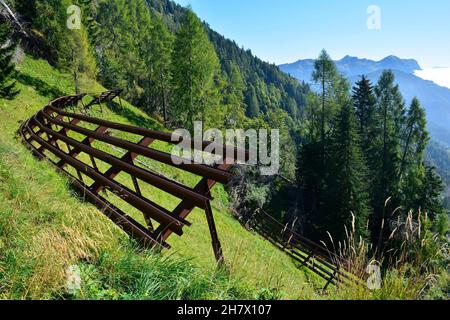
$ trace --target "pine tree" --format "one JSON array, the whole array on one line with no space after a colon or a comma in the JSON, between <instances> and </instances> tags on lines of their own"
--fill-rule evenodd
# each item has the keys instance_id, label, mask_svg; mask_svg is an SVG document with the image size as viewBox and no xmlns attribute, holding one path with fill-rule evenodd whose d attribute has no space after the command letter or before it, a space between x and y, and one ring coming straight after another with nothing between
<instances>
[{"instance_id":1,"label":"pine tree","mask_svg":"<svg viewBox=\"0 0 450 320\"><path fill-rule=\"evenodd\" d=\"M323 49L318 58L314 64L314 70L312 75L312 79L316 84L320 86L322 104L320 125L321 145L322 150L320 159L323 165L325 162L325 143L327 126L327 121L331 119L330 113L331 109L330 101L333 94L334 85L338 76L336 67L334 63L326 51Z\"/></svg>"},{"instance_id":2,"label":"pine tree","mask_svg":"<svg viewBox=\"0 0 450 320\"><path fill-rule=\"evenodd\" d=\"M149 74L154 84L153 88L149 89L153 92L149 95L153 98L151 102L155 106L152 108L161 113L165 124L168 120L169 97L171 74L170 76L171 56L173 45L173 37L170 33L160 17L154 16L153 20L153 24L150 35L150 43L148 44L150 48L148 65L149 69Z\"/></svg>"},{"instance_id":3,"label":"pine tree","mask_svg":"<svg viewBox=\"0 0 450 320\"><path fill-rule=\"evenodd\" d=\"M421 190L426 183L427 176L424 161L424 151L429 139L429 135L426 129L426 119L425 110L421 107L420 102L417 98L414 98L408 111L406 120L402 150L402 155L400 167L399 177L401 185L402 203L405 211L412 210L418 212L424 204L421 201Z\"/></svg>"},{"instance_id":4,"label":"pine tree","mask_svg":"<svg viewBox=\"0 0 450 320\"><path fill-rule=\"evenodd\" d=\"M244 128L245 118L245 110L244 95L245 85L243 77L241 72L238 66L234 62L231 65L230 75L226 86L224 95L225 99L224 103L225 105L224 127L226 128L233 127Z\"/></svg>"},{"instance_id":5,"label":"pine tree","mask_svg":"<svg viewBox=\"0 0 450 320\"><path fill-rule=\"evenodd\" d=\"M399 191L399 180L400 164L401 160L400 151L401 141L404 123L404 117L405 109L398 85L394 83L395 77L392 71L387 71L383 72L375 88L375 92L377 101L376 106L379 119L380 133L379 149L372 150L374 157L380 159L369 163L372 167L373 180L372 183L372 202L375 212L372 221L372 234L374 241L380 250L386 234L386 228L381 227L387 222L386 220L388 213L392 213L398 205Z\"/></svg>"},{"instance_id":6,"label":"pine tree","mask_svg":"<svg viewBox=\"0 0 450 320\"><path fill-rule=\"evenodd\" d=\"M254 86L250 85L249 90L247 94L247 111L246 113L249 118L254 118L258 117L260 113L260 109L259 104Z\"/></svg>"},{"instance_id":7,"label":"pine tree","mask_svg":"<svg viewBox=\"0 0 450 320\"><path fill-rule=\"evenodd\" d=\"M362 76L360 81L356 82L355 86L353 88L353 93L352 97L358 123L358 130L361 137L363 147L370 144L369 135L370 126L373 124L374 118L375 106L376 100L374 95L372 83L365 77L367 76Z\"/></svg>"},{"instance_id":8,"label":"pine tree","mask_svg":"<svg viewBox=\"0 0 450 320\"><path fill-rule=\"evenodd\" d=\"M423 161L425 148L429 140L429 134L426 129L426 123L427 125L425 110L421 107L420 102L417 98L414 98L408 111L404 136L405 140L403 150L399 176L401 177L410 165L421 166Z\"/></svg>"},{"instance_id":9,"label":"pine tree","mask_svg":"<svg viewBox=\"0 0 450 320\"><path fill-rule=\"evenodd\" d=\"M20 92L16 87L16 81L14 80L15 74L15 68L12 62L13 54L14 56L15 46L11 42L11 32L9 24L0 20L0 98L12 99Z\"/></svg>"},{"instance_id":10,"label":"pine tree","mask_svg":"<svg viewBox=\"0 0 450 320\"><path fill-rule=\"evenodd\" d=\"M342 107L336 119L334 129L330 141L329 160L327 164L328 172L326 182L323 213L322 230L330 232L334 239L340 241L345 240L345 225L350 231L352 220L352 213L355 218L355 230L358 236L367 237L368 206L368 195L367 191L368 187L366 183L367 170L361 150L356 118L350 102Z\"/></svg>"},{"instance_id":11,"label":"pine tree","mask_svg":"<svg viewBox=\"0 0 450 320\"><path fill-rule=\"evenodd\" d=\"M336 111L344 104L348 102L348 85L344 78L338 74L334 63L325 51L322 51L315 63L315 69L313 75L313 80L320 88L320 95L310 94L308 98L307 112L308 116L308 125L306 135L310 138L304 141L300 149L300 155L298 165L299 174L298 178L301 196L304 215L308 225L307 232L310 237L322 241L325 230L324 225L331 226L326 221L330 218L331 214L326 208L328 203L332 200L325 196L326 180L330 169L327 165L329 157L330 137L329 133L333 128Z\"/></svg>"},{"instance_id":12,"label":"pine tree","mask_svg":"<svg viewBox=\"0 0 450 320\"><path fill-rule=\"evenodd\" d=\"M189 130L193 130L193 122L197 120L204 120L206 108L213 108L216 106L211 105L211 94L215 84L214 82L215 76L219 71L219 62L214 48L209 40L201 22L193 12L189 9L183 18L180 30L177 33L172 58L172 93L171 114L178 124L183 125Z\"/></svg>"}]
</instances>

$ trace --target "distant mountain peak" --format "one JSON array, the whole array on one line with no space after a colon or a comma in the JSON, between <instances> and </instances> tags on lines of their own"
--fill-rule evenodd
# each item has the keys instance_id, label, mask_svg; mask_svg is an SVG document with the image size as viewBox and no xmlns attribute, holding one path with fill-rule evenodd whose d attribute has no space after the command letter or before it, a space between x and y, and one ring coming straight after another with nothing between
<instances>
[{"instance_id":1,"label":"distant mountain peak","mask_svg":"<svg viewBox=\"0 0 450 320\"><path fill-rule=\"evenodd\" d=\"M417 61L413 59L402 59L394 55L390 55L378 61L356 57L356 56L347 55L340 60L335 61L337 67L340 72L349 76L359 75L372 73L381 70L389 69L402 72L409 74L413 74L417 71L422 70L422 69ZM314 65L314 59L302 59L304 60L299 60L291 64L286 64L280 65L280 68L287 73L305 81L310 79L304 79L304 77L309 75Z\"/></svg>"},{"instance_id":2,"label":"distant mountain peak","mask_svg":"<svg viewBox=\"0 0 450 320\"><path fill-rule=\"evenodd\" d=\"M338 61L343 62L350 62L359 60L359 58L355 56L346 55L345 57L344 57L340 60Z\"/></svg>"},{"instance_id":3,"label":"distant mountain peak","mask_svg":"<svg viewBox=\"0 0 450 320\"><path fill-rule=\"evenodd\" d=\"M335 61L338 71L349 79L352 84L359 80L361 75L366 75L369 80L375 84L378 80L383 70L390 69L394 72L396 79L396 83L400 85L400 88L404 98L409 104L413 97L418 97L425 108L426 108L428 120L432 125L446 128L450 122L450 89L440 86L434 82L425 80L418 76L419 74L424 78L428 79L439 77L443 82L448 78L446 69L423 70L415 59L402 59L393 55L388 56L378 61L360 58L347 55L340 60ZM310 82L314 66L311 60L300 60L293 64L280 65L280 69L301 81ZM448 142L450 146L450 138Z\"/></svg>"},{"instance_id":4,"label":"distant mountain peak","mask_svg":"<svg viewBox=\"0 0 450 320\"><path fill-rule=\"evenodd\" d=\"M383 59L378 62L380 64L384 66L385 65L390 66L389 69L392 69L402 71L408 73L413 73L418 70L422 70L422 69L416 59L402 59L394 55L389 55Z\"/></svg>"}]
</instances>

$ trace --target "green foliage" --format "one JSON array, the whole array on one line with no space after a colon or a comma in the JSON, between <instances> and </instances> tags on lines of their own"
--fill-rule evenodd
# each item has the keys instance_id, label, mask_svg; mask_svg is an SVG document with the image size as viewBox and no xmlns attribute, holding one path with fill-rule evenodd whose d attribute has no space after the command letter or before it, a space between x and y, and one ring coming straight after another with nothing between
<instances>
[{"instance_id":1,"label":"green foliage","mask_svg":"<svg viewBox=\"0 0 450 320\"><path fill-rule=\"evenodd\" d=\"M77 299L102 300L192 300L219 299L247 299L252 297L252 291L246 288L237 282L232 282L225 276L218 273L207 274L202 273L189 262L170 256L164 257L151 253L136 255L134 251L124 247L124 254L114 256L107 252L102 253L97 260L89 264L81 264L81 289L69 294L67 297Z\"/></svg>"},{"instance_id":2,"label":"green foliage","mask_svg":"<svg viewBox=\"0 0 450 320\"><path fill-rule=\"evenodd\" d=\"M16 134L18 122L28 118L56 96L70 94L72 90L71 76L50 66L46 61L34 59L27 55L17 67L20 74L19 86L21 93L12 101L0 99L0 106L3 115L0 133L0 243L0 298L19 299L83 298L90 299L155 299L165 297L184 297L192 299L233 299L296 298L299 292L310 297L314 295L311 282L321 282L314 277L305 277L306 271L297 269L294 263L281 252L255 234L244 229L228 210L228 194L218 185L213 191L213 209L229 270L227 274L218 273L211 246L207 224L201 211L196 210L189 218L193 225L185 230L185 236L170 238L170 244L173 249L160 255L143 253L132 246L128 237L97 209L80 201L68 186L65 178L57 173L50 164L36 160L26 148L17 143ZM159 123L137 108L123 100L123 108L116 107L104 108L103 112L91 110L90 115L112 121L151 128L157 130L165 130ZM82 270L83 291L74 296L66 292L66 268L77 264ZM194 185L197 181L196 177L178 172L167 166L156 166L157 170L172 179ZM164 192L151 188L141 190L163 206L169 207L173 205L173 199ZM95 82L90 89L97 94L106 89ZM120 179L122 183L132 188L132 181ZM171 152L162 145L154 145L159 149ZM136 218L136 211L126 210L129 214ZM81 157L81 161L89 161L88 157ZM158 290L152 297L145 294L154 292ZM170 258L165 255L170 253L174 254ZM102 171L107 167L101 166Z\"/></svg>"},{"instance_id":3,"label":"green foliage","mask_svg":"<svg viewBox=\"0 0 450 320\"><path fill-rule=\"evenodd\" d=\"M353 89L351 102L348 87L342 77L337 74L335 67L326 52L322 52L316 62L313 79L320 88L319 94L310 94L305 112L306 121L302 129L303 142L298 162L298 178L300 197L300 210L306 222L304 228L308 236L320 240L328 240L327 230L336 241L342 241L346 236L344 229L352 224L357 236L367 236L370 232L373 245L380 251L390 249L389 239L395 219L402 219L412 210L417 213L425 211L432 222L429 227L439 231L442 236L446 231L445 212L441 203L442 183L435 173L433 168L425 166L424 152L429 140L426 124L425 112L416 98L407 111L392 71L384 71L375 87L363 76Z\"/></svg>"},{"instance_id":4,"label":"green foliage","mask_svg":"<svg viewBox=\"0 0 450 320\"><path fill-rule=\"evenodd\" d=\"M260 112L259 102L258 101L255 88L251 85L250 88L248 92L246 101L248 106L247 111L246 115L250 118L254 118L259 116Z\"/></svg>"},{"instance_id":5,"label":"green foliage","mask_svg":"<svg viewBox=\"0 0 450 320\"><path fill-rule=\"evenodd\" d=\"M7 22L3 22L0 18L0 98L13 99L19 92L16 86L16 82L14 79L16 75L15 67L12 61L15 50L15 45L11 43L11 32L9 24Z\"/></svg>"},{"instance_id":6,"label":"green foliage","mask_svg":"<svg viewBox=\"0 0 450 320\"><path fill-rule=\"evenodd\" d=\"M251 51L239 47L234 41L227 39L218 33L214 31L207 25L205 25L209 38L214 47L219 58L223 73L230 79L233 71L233 65L239 68L245 83L245 94L247 107L250 107L251 87L254 87L256 97L260 111L265 112L276 107L280 108L287 112L292 117L299 115L306 102L306 96L309 91L309 87L286 75L276 66L263 61L254 56ZM187 9L167 0L147 0L148 3L153 12L161 16L171 30L174 31L178 30L186 10Z\"/></svg>"},{"instance_id":7,"label":"green foliage","mask_svg":"<svg viewBox=\"0 0 450 320\"><path fill-rule=\"evenodd\" d=\"M358 131L361 137L361 145L364 150L369 150L372 143L371 134L370 130L375 120L374 111L375 113L375 105L376 101L374 95L372 83L364 76L362 76L360 81L356 82L355 86L353 89L353 93L352 97L354 104L355 111L358 123Z\"/></svg>"},{"instance_id":8,"label":"green foliage","mask_svg":"<svg viewBox=\"0 0 450 320\"><path fill-rule=\"evenodd\" d=\"M367 237L367 231L366 227L368 220L369 212L368 199L368 186L366 181L367 171L361 150L355 115L350 102L342 107L336 119L336 123L330 138L329 155L327 166L328 173L326 181L324 206L327 214L324 214L325 222L320 224L324 230L329 231L332 235L338 239L345 239L345 230L343 226L350 227L354 218L356 236L360 236Z\"/></svg>"},{"instance_id":9,"label":"green foliage","mask_svg":"<svg viewBox=\"0 0 450 320\"><path fill-rule=\"evenodd\" d=\"M214 89L214 77L219 71L219 62L213 46L209 41L200 21L192 11L187 11L180 28L176 35L172 59L172 92L171 115L177 124L182 125L189 130L193 130L193 122L196 121L204 120L205 113L208 108L214 109L217 105L217 101L212 93Z\"/></svg>"}]
</instances>

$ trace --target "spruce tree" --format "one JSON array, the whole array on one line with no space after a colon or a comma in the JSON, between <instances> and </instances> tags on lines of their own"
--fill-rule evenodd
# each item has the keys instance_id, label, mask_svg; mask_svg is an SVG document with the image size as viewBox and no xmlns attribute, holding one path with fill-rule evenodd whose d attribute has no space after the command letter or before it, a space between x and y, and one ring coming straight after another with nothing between
<instances>
[{"instance_id":1,"label":"spruce tree","mask_svg":"<svg viewBox=\"0 0 450 320\"><path fill-rule=\"evenodd\" d=\"M379 121L380 140L377 149L372 150L374 156L377 160L373 162L369 162L373 174L372 189L372 203L375 211L371 226L373 239L380 251L386 234L386 228L382 228L387 222L388 214L393 212L399 205L398 199L399 195L399 180L398 176L400 171L401 153L401 141L404 123L404 117L405 109L403 100L400 93L398 85L394 85L395 77L392 71L386 70L382 74L375 88L376 99L377 99L376 105Z\"/></svg>"},{"instance_id":2,"label":"spruce tree","mask_svg":"<svg viewBox=\"0 0 450 320\"><path fill-rule=\"evenodd\" d=\"M225 109L224 124L225 128L233 127L244 128L245 116L246 107L244 101L244 95L245 85L243 77L241 72L238 66L234 62L231 65L230 75L228 79L225 91Z\"/></svg>"},{"instance_id":3,"label":"spruce tree","mask_svg":"<svg viewBox=\"0 0 450 320\"><path fill-rule=\"evenodd\" d=\"M168 120L170 79L171 56L173 45L173 37L160 17L154 15L152 22L152 28L150 32L150 43L148 44L151 49L148 56L148 61L149 75L154 85L150 88L152 100L148 102L153 104L153 109L161 113L165 124Z\"/></svg>"},{"instance_id":4,"label":"spruce tree","mask_svg":"<svg viewBox=\"0 0 450 320\"><path fill-rule=\"evenodd\" d=\"M334 85L338 76L336 66L326 51L323 49L318 58L314 64L314 70L312 75L312 79L320 88L321 99L322 103L321 108L320 124L321 146L322 150L320 160L324 165L325 159L325 150L326 148L325 143L327 127L327 121L330 120L331 102L330 100L333 94Z\"/></svg>"},{"instance_id":5,"label":"spruce tree","mask_svg":"<svg viewBox=\"0 0 450 320\"><path fill-rule=\"evenodd\" d=\"M414 98L408 111L406 121L402 150L402 158L400 166L399 178L401 184L402 204L405 212L412 210L418 212L425 204L421 202L422 198L421 194L421 190L426 183L427 176L424 161L424 152L429 139L429 135L426 129L426 119L425 110L421 107L420 102L417 98Z\"/></svg>"},{"instance_id":6,"label":"spruce tree","mask_svg":"<svg viewBox=\"0 0 450 320\"><path fill-rule=\"evenodd\" d=\"M421 106L420 101L416 98L414 98L408 111L406 121L406 126L404 134L404 143L399 176L401 177L410 165L420 166L423 161L425 148L429 140L429 134L426 129L426 124L427 124L425 111Z\"/></svg>"},{"instance_id":7,"label":"spruce tree","mask_svg":"<svg viewBox=\"0 0 450 320\"><path fill-rule=\"evenodd\" d=\"M172 94L171 113L173 118L178 124L183 125L189 130L193 130L193 122L197 120L204 120L206 108L214 108L214 102L212 98L215 84L215 76L219 71L219 62L214 47L210 42L201 22L192 10L188 10L184 17L179 31L177 32L174 47L172 58Z\"/></svg>"},{"instance_id":8,"label":"spruce tree","mask_svg":"<svg viewBox=\"0 0 450 320\"><path fill-rule=\"evenodd\" d=\"M11 32L10 25L6 22L2 22L0 19L0 98L12 99L20 92L16 87L16 81L14 80L16 72L12 60L14 53L15 49L15 45L11 43Z\"/></svg>"},{"instance_id":9,"label":"spruce tree","mask_svg":"<svg viewBox=\"0 0 450 320\"><path fill-rule=\"evenodd\" d=\"M249 118L254 118L259 116L260 110L259 103L257 98L256 91L253 85L250 85L249 90L247 94L247 113L246 113Z\"/></svg>"},{"instance_id":10,"label":"spruce tree","mask_svg":"<svg viewBox=\"0 0 450 320\"><path fill-rule=\"evenodd\" d=\"M352 213L355 218L355 229L357 236L367 237L367 225L369 209L366 177L367 171L361 149L357 123L355 114L350 101L342 107L336 118L333 132L330 139L329 160L327 164L328 172L326 181L323 214L323 220L322 230L330 232L334 239L340 241L345 240L345 226L351 231Z\"/></svg>"},{"instance_id":11,"label":"spruce tree","mask_svg":"<svg viewBox=\"0 0 450 320\"><path fill-rule=\"evenodd\" d=\"M362 76L360 80L357 82L353 88L352 93L353 102L358 123L358 130L361 137L363 147L368 145L370 143L369 138L369 130L374 121L375 103L376 101L373 90L373 86L369 79L365 76Z\"/></svg>"}]
</instances>

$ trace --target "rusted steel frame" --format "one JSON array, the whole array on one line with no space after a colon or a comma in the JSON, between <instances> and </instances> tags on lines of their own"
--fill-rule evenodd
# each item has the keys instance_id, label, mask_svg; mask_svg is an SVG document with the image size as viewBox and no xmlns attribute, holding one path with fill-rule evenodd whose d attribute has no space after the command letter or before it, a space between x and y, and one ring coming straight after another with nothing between
<instances>
[{"instance_id":1,"label":"rusted steel frame","mask_svg":"<svg viewBox=\"0 0 450 320\"><path fill-rule=\"evenodd\" d=\"M189 215L195 208L193 204L188 201L184 201L178 205L172 213L173 216L178 216L184 219L186 219ZM210 194L210 191L214 186L217 182L213 180L204 178L200 181L194 189L194 191L204 194ZM161 241L166 241L170 236L172 232L168 229L163 226L159 226L155 231L154 236L157 239L161 239ZM221 170L227 170L232 166L227 164L222 164L224 165L216 166Z\"/></svg>"},{"instance_id":2,"label":"rusted steel frame","mask_svg":"<svg viewBox=\"0 0 450 320\"><path fill-rule=\"evenodd\" d=\"M179 183L155 174L120 159L103 151L99 150L68 137L59 134L48 129L35 118L35 120L40 129L64 142L69 144L75 148L93 156L113 166L118 169L136 177L148 183L157 188L175 196L183 200L188 199L198 207L205 209L205 202L210 200L211 198L198 193L191 189ZM97 185L101 185L101 181L97 181ZM110 179L109 175L104 175ZM96 192L96 187L92 189Z\"/></svg>"},{"instance_id":3,"label":"rusted steel frame","mask_svg":"<svg viewBox=\"0 0 450 320\"><path fill-rule=\"evenodd\" d=\"M206 206L205 212L211 237L213 250L216 260L219 265L223 265L224 263L224 259L222 247L219 239L214 219L213 212L211 206L210 201L207 201Z\"/></svg>"},{"instance_id":4,"label":"rusted steel frame","mask_svg":"<svg viewBox=\"0 0 450 320\"><path fill-rule=\"evenodd\" d=\"M82 121L77 119L73 119L69 121L70 123L71 124L76 125ZM66 135L69 130L70 129L64 128L63 128L59 130L59 133ZM62 120L64 116L60 115L58 115L55 119ZM40 134L40 132L37 132L37 134ZM53 140L50 140L50 142L53 142Z\"/></svg>"},{"instance_id":5,"label":"rusted steel frame","mask_svg":"<svg viewBox=\"0 0 450 320\"><path fill-rule=\"evenodd\" d=\"M81 152L81 150L77 148L73 148L71 151L69 148L69 155L72 157L76 158ZM89 146L93 143L95 139L88 137L86 137L81 143ZM106 133L109 129L110 128L103 127L99 127L94 131L97 133L102 134ZM62 159L58 164L58 166L63 166L65 163ZM95 160L94 162L92 157L91 160L92 161L94 166L96 167ZM55 131L53 131L52 138L52 139L56 136L54 135ZM63 136L68 138L66 134L60 134ZM71 145L69 144L66 142L67 145ZM63 141L65 140L61 139L59 139ZM91 157L93 156L89 154Z\"/></svg>"},{"instance_id":6,"label":"rusted steel frame","mask_svg":"<svg viewBox=\"0 0 450 320\"><path fill-rule=\"evenodd\" d=\"M120 95L123 90L111 90L101 94L97 97L97 101L100 102L111 101L113 100Z\"/></svg>"},{"instance_id":7,"label":"rusted steel frame","mask_svg":"<svg viewBox=\"0 0 450 320\"><path fill-rule=\"evenodd\" d=\"M149 148L144 147L134 143L118 138L95 133L94 131L70 124L66 122L58 120L50 116L44 111L44 116L51 122L58 125L92 138L125 149L171 166L190 172L194 174L213 179L224 184L228 182L231 177L231 173L215 169L206 165L190 164L175 164L173 160L183 161L179 158L163 152ZM104 124L106 126L113 128L108 125Z\"/></svg>"},{"instance_id":8,"label":"rusted steel frame","mask_svg":"<svg viewBox=\"0 0 450 320\"><path fill-rule=\"evenodd\" d=\"M105 175L109 177L110 179L114 179L122 170L116 167L113 166L105 172ZM122 161L127 162L133 164L133 162L136 158L138 155L135 153L131 152L127 152L121 159ZM154 139L144 137L141 140L138 144L139 145L147 147L152 143L153 143ZM91 187L91 189L98 193L102 191L103 187L103 186L97 183L94 183ZM135 184L136 192L138 188L139 188L134 176L132 176L133 180L133 183Z\"/></svg>"},{"instance_id":9,"label":"rusted steel frame","mask_svg":"<svg viewBox=\"0 0 450 320\"><path fill-rule=\"evenodd\" d=\"M113 179L122 171L114 166L110 166L112 167L106 171L105 175L111 179ZM133 161L135 160L138 155L132 152L128 152L120 159L123 161L128 162L134 165ZM142 197L142 193L137 179L135 176L131 175L132 180L135 190L138 195ZM150 138L144 137L138 144L142 146L149 146L155 140ZM101 192L104 187L97 182L93 182L95 183L89 188L96 193ZM149 232L153 232L154 230L153 224L151 218L151 217L145 216L145 220L147 224ZM184 221L186 225L190 226L192 225L188 221Z\"/></svg>"},{"instance_id":10,"label":"rusted steel frame","mask_svg":"<svg viewBox=\"0 0 450 320\"><path fill-rule=\"evenodd\" d=\"M171 248L166 242L159 242L154 239L149 231L144 228L132 218L127 215L108 201L99 195L91 192L86 185L79 181L67 171L62 168L58 167L56 163L49 159L44 155L33 145L29 142L25 135L24 128L28 125L28 121L20 126L19 132L26 146L32 151L34 155L40 159L46 159L55 166L58 171L68 176L72 185L81 193L86 196L89 201L96 206L110 219L121 228L129 235L138 241L142 246L149 248L159 247L166 248Z\"/></svg>"},{"instance_id":11,"label":"rusted steel frame","mask_svg":"<svg viewBox=\"0 0 450 320\"><path fill-rule=\"evenodd\" d=\"M62 107L73 106L82 100L86 95L87 94L78 94L80 95L76 95L64 97L61 98L56 100L55 103L57 103L59 107Z\"/></svg>"},{"instance_id":12,"label":"rusted steel frame","mask_svg":"<svg viewBox=\"0 0 450 320\"><path fill-rule=\"evenodd\" d=\"M314 256L314 259L318 261L318 262L331 270L335 271L337 268L336 266L323 259L319 256L318 256L316 251L312 248L306 248L309 252L308 251L309 254ZM304 253L302 252L306 249L301 247L300 247L291 243L290 243L292 252L297 252L297 254ZM279 243L283 243L286 241L278 239L277 241L281 242ZM275 224L276 227L283 226L280 224ZM274 225L273 222L269 221L270 224ZM286 230L286 227L281 229ZM295 251L295 249L297 250L299 251Z\"/></svg>"},{"instance_id":13,"label":"rusted steel frame","mask_svg":"<svg viewBox=\"0 0 450 320\"><path fill-rule=\"evenodd\" d=\"M335 263L341 261L346 261L339 257L335 254L329 251L323 247L318 245L310 240L299 235L284 226L269 215L265 214L267 217L268 215L271 224L289 233L295 241L289 243L295 248L300 251L308 250L314 254L315 258L318 262L332 270L338 270L337 272L339 276L357 285L364 286L364 282L358 277L354 275L351 271L347 271L348 274L340 269ZM336 261L334 261L332 257L335 257Z\"/></svg>"},{"instance_id":14,"label":"rusted steel frame","mask_svg":"<svg viewBox=\"0 0 450 320\"><path fill-rule=\"evenodd\" d=\"M213 214L210 203L208 200L207 204L207 208L205 212L211 237L213 251L217 262L219 266L224 265L224 260L223 253L220 241L218 236ZM184 201L178 205L178 206L172 213L173 216L178 216L183 218L187 218L190 213L195 209L194 205L188 201ZM207 194L210 194L211 189L217 182L213 180L207 179L202 179L197 185L194 189L195 191ZM164 226L160 225L155 231L153 237L159 241L165 242L172 233L172 231ZM223 170L228 170L232 166L227 164L219 165L216 167Z\"/></svg>"},{"instance_id":15,"label":"rusted steel frame","mask_svg":"<svg viewBox=\"0 0 450 320\"><path fill-rule=\"evenodd\" d=\"M335 265L330 264L326 261L323 260L316 256L315 255L314 251L310 251L307 253L303 253L304 249L295 247L292 247L291 250L292 254L294 254L301 255L303 260L303 254L307 255L307 254L315 256L315 260L316 260L321 264L333 271L337 270L336 269ZM285 241L283 240L278 239L274 238L280 245L281 247L285 248L286 246ZM258 225L258 229L261 230L267 229L267 225ZM264 233L269 234L269 231ZM287 251L284 248L283 251ZM299 251L295 251L296 248ZM332 275L330 273L328 276Z\"/></svg>"},{"instance_id":16,"label":"rusted steel frame","mask_svg":"<svg viewBox=\"0 0 450 320\"><path fill-rule=\"evenodd\" d=\"M121 160L106 153L97 149L91 147L64 135L53 131L53 132L48 129L34 116L33 119L42 132L46 133L53 138L58 139L75 148L72 150L79 150L106 162L111 165L115 165L119 168L123 169L122 165L124 165L128 168L135 165L132 165L124 162L120 164L115 163ZM151 205L168 215L170 215L169 211L155 203L150 200L143 197L138 192L137 196L139 196ZM185 225L189 226L192 224L182 219L178 217L174 217L178 220ZM111 181L114 178L109 177L106 173L102 175ZM130 175L138 174L134 172L129 172L126 169L122 170L132 174ZM139 172L145 170L135 167ZM95 189L90 188L94 193L98 193ZM143 212L147 219L149 215L145 212ZM144 177L140 177L143 181L147 182ZM117 183L125 189L127 188L118 183ZM42 114L38 112L38 116L42 116ZM74 156L69 153L70 158ZM58 164L62 162L65 163L62 159ZM203 201L208 198L202 198ZM115 160L113 163L111 159ZM98 183L98 179L97 181L94 183Z\"/></svg>"},{"instance_id":17,"label":"rusted steel frame","mask_svg":"<svg viewBox=\"0 0 450 320\"><path fill-rule=\"evenodd\" d=\"M287 254L293 259L299 263L304 263L305 260L297 256L296 256L289 252L282 249L284 247L277 240L273 238L273 236L264 230L261 229L260 231L265 239L271 243L275 246L280 250L284 251ZM324 269L310 262L305 267L307 268L325 280L328 280L331 274L329 271Z\"/></svg>"},{"instance_id":18,"label":"rusted steel frame","mask_svg":"<svg viewBox=\"0 0 450 320\"><path fill-rule=\"evenodd\" d=\"M84 107L88 108L96 104L100 104L106 101L111 101L113 100L120 95L123 91L122 89L118 90L112 90L101 93L99 96L94 97L94 99L87 105Z\"/></svg>"},{"instance_id":19,"label":"rusted steel frame","mask_svg":"<svg viewBox=\"0 0 450 320\"><path fill-rule=\"evenodd\" d=\"M190 139L185 139L181 136L172 135L171 133L160 132L148 129L122 124L78 114L71 113L57 108L50 104L48 108L59 114L95 124L106 126L113 129L148 137L171 144L178 144L183 141L186 145L190 145L192 149L204 151L207 147L211 148L216 147L216 149L221 149L224 159L226 158L227 152L232 153L236 159L238 154L244 154L247 161L249 158L249 151L239 148L222 145L209 141L197 141Z\"/></svg>"},{"instance_id":20,"label":"rusted steel frame","mask_svg":"<svg viewBox=\"0 0 450 320\"><path fill-rule=\"evenodd\" d=\"M309 252L309 254L312 254L317 262L335 272L337 275L335 278L340 282L344 283L347 281L357 285L363 286L364 284L361 279L350 272L348 274L344 272L337 266L329 262L328 258L324 258L319 254L312 248L306 245L306 248ZM297 254L305 252L305 247L295 243L289 243L292 247L291 251L297 253ZM281 242L279 243L284 243L284 240L278 240L276 240ZM274 226L283 226L278 223ZM283 230L290 230L284 227ZM273 225L274 222L268 222Z\"/></svg>"},{"instance_id":21,"label":"rusted steel frame","mask_svg":"<svg viewBox=\"0 0 450 320\"><path fill-rule=\"evenodd\" d=\"M93 179L95 181L100 181L113 190L115 190L120 196L125 198L128 203L143 212L143 213L150 212L155 215L154 219L165 225L174 232L179 235L183 234L182 228L183 224L181 222L160 209L141 198L135 193L119 183L110 180L102 174L78 160L59 150L37 135L29 128L27 128L29 133L37 143L45 146L45 148L61 159L64 159L66 163Z\"/></svg>"},{"instance_id":22,"label":"rusted steel frame","mask_svg":"<svg viewBox=\"0 0 450 320\"><path fill-rule=\"evenodd\" d=\"M282 229L293 237L290 237L298 242L294 242L290 241L290 245L302 252L306 250L310 251L318 262L332 270L338 270L338 274L345 279L354 283L358 285L364 285L363 281L358 277L353 274L348 270L348 274L343 271L337 265L333 264L342 260L339 256L337 261L333 261L331 257L336 254L329 252L328 256L323 254L324 248L307 239L302 236L300 241L297 237L301 237L292 231L282 226L279 222L272 218L270 223L273 225ZM306 240L308 241L303 242L302 240ZM313 246L309 245L313 243ZM317 250L319 247L321 250Z\"/></svg>"},{"instance_id":23,"label":"rusted steel frame","mask_svg":"<svg viewBox=\"0 0 450 320\"><path fill-rule=\"evenodd\" d=\"M289 251L282 249L284 248L283 244L273 237L273 234L266 232L262 226L258 226L258 230L262 233L263 237L277 247L278 249L283 251L296 261L307 268L315 273L328 282L332 276L333 278L331 283L335 285L336 284L333 280L339 283L346 284L345 279L340 278L338 273L335 277L336 268L328 268L332 271L327 270L319 264L315 263L303 255L303 252ZM319 260L315 259L320 263L322 263Z\"/></svg>"},{"instance_id":24,"label":"rusted steel frame","mask_svg":"<svg viewBox=\"0 0 450 320\"><path fill-rule=\"evenodd\" d=\"M269 218L273 225L277 226L282 229L286 229L293 237L293 239L297 240L299 242L304 246L306 246L307 245L310 249L314 251L316 255L319 254L324 257L322 258L329 259L336 254L331 252L324 247L319 245L312 241L296 233L282 224L271 216L263 212L263 214Z\"/></svg>"},{"instance_id":25,"label":"rusted steel frame","mask_svg":"<svg viewBox=\"0 0 450 320\"><path fill-rule=\"evenodd\" d=\"M293 246L300 250L304 251L307 250L314 254L317 259L322 258L324 264L331 268L335 266L328 262L330 256L323 256L320 251L317 251L318 245L310 246L308 242L307 244L303 243L297 239L295 234L289 229L284 226L274 219L270 219L268 220L264 220L265 224L269 223L271 225L276 229L277 229L281 236L282 235L286 234L290 237L289 245Z\"/></svg>"}]
</instances>

